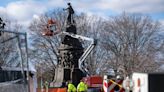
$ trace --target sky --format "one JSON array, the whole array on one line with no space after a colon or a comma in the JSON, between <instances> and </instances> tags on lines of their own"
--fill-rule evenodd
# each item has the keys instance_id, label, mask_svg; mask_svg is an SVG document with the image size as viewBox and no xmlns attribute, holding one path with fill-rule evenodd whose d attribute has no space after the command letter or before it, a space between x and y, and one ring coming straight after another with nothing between
<instances>
[{"instance_id":1,"label":"sky","mask_svg":"<svg viewBox=\"0 0 164 92\"><path fill-rule=\"evenodd\" d=\"M80 13L83 12L88 14L89 15L95 15L105 17L110 16L117 15L123 12L124 11L130 13L140 13L151 16L154 20L157 20L164 24L164 0L1 0L0 7L0 17L2 17L2 18L6 16L12 20L16 20L23 25L28 25L32 19L37 17L38 16L55 8L66 8L68 2L71 2L73 7L75 11Z\"/></svg>"}]
</instances>

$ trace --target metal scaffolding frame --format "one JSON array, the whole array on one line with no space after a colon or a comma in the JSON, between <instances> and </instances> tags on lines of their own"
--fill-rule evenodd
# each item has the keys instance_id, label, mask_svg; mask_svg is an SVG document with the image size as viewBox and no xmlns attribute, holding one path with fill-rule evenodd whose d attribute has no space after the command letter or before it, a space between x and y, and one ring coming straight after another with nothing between
<instances>
[{"instance_id":1,"label":"metal scaffolding frame","mask_svg":"<svg viewBox=\"0 0 164 92\"><path fill-rule=\"evenodd\" d=\"M14 39L17 39L18 43L17 45L18 49L18 53L20 54L20 58L21 60L20 61L21 71L23 78L24 83L26 83L27 81L28 87L28 92L30 92L29 77L29 67L28 54L28 50L27 37L27 33L23 32L17 32L1 29L0 30L1 34L2 32L1 37L3 34L4 33L15 34L15 36L9 38L1 42L0 43L0 44L3 43L7 42ZM20 36L24 36L25 40L24 38L25 42L25 54L26 52L25 57L26 57L24 61L23 58L22 54L23 54L21 47ZM26 80L24 70L25 66L27 69L27 73L26 71L27 78ZM23 65L23 61L27 62L26 63L26 66Z\"/></svg>"}]
</instances>

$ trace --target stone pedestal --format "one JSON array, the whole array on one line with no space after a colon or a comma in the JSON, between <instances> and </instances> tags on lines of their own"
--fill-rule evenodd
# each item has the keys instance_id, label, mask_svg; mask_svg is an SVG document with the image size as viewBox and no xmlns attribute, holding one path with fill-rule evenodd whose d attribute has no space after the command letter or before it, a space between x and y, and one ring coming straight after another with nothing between
<instances>
[{"instance_id":1,"label":"stone pedestal","mask_svg":"<svg viewBox=\"0 0 164 92\"><path fill-rule=\"evenodd\" d=\"M79 62L78 61L81 56L82 56L83 52L83 48L81 42L80 43L79 39L73 38L67 35L63 35L62 43L61 43L59 48L58 49L59 55L58 66L55 71L54 83L55 81L57 85L58 83L59 85L57 86L62 86L62 87L66 84L64 83L71 80L74 85L77 86L81 79L85 76L83 72L79 69L79 64L78 66ZM66 32L72 33L76 34L76 26L72 25L70 27L66 28Z\"/></svg>"}]
</instances>

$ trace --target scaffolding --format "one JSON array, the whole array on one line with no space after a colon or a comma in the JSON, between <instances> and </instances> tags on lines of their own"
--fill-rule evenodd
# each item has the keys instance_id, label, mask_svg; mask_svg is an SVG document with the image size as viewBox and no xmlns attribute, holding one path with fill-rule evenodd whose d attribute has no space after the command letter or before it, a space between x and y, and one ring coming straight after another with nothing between
<instances>
[{"instance_id":1,"label":"scaffolding","mask_svg":"<svg viewBox=\"0 0 164 92\"><path fill-rule=\"evenodd\" d=\"M21 62L15 62L17 63L16 66L18 66L19 65L21 69L21 72L23 79L22 81L23 85L26 85L26 87L22 87L22 88L26 88L28 90L22 89L25 90L21 92L30 92L30 87L28 81L29 83L29 69L28 54L28 50L27 37L27 33L11 31L7 30L4 30L2 27L0 30L1 35L0 36L0 45L3 46L3 44L9 42L13 40L16 40L17 42L17 44L15 44L19 55L18 54L19 58L18 59L20 60L17 60ZM6 34L10 34L10 37L6 37L6 39L2 39L6 36L3 36ZM14 83L10 83L13 82L17 81L18 80L13 80L15 81L9 81L8 84L10 84L10 86ZM4 82L0 83L1 84L4 84L2 85L6 84L6 82ZM13 86L9 88L11 88L11 89L10 92L12 92L11 90L13 90ZM22 43L22 39L20 38L24 38L23 41ZM4 69L1 66L2 70ZM24 44L24 46L21 45ZM9 89L8 86L7 89ZM0 84L1 87L2 89L2 87Z\"/></svg>"}]
</instances>

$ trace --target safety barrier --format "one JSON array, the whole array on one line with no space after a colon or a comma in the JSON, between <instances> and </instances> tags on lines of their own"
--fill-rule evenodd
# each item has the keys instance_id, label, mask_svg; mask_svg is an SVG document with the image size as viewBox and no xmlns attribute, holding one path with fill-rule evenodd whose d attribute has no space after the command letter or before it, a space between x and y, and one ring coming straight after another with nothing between
<instances>
[{"instance_id":1,"label":"safety barrier","mask_svg":"<svg viewBox=\"0 0 164 92\"><path fill-rule=\"evenodd\" d=\"M50 88L49 87L48 92L67 92L67 89L65 88ZM43 89L39 88L38 87L37 92L46 92L46 89Z\"/></svg>"},{"instance_id":2,"label":"safety barrier","mask_svg":"<svg viewBox=\"0 0 164 92\"><path fill-rule=\"evenodd\" d=\"M116 80L116 81L109 79L110 80L107 79L105 80L104 80L103 84L103 88L104 92L115 92L116 91L121 92L125 92L124 88L122 86L123 80Z\"/></svg>"}]
</instances>

